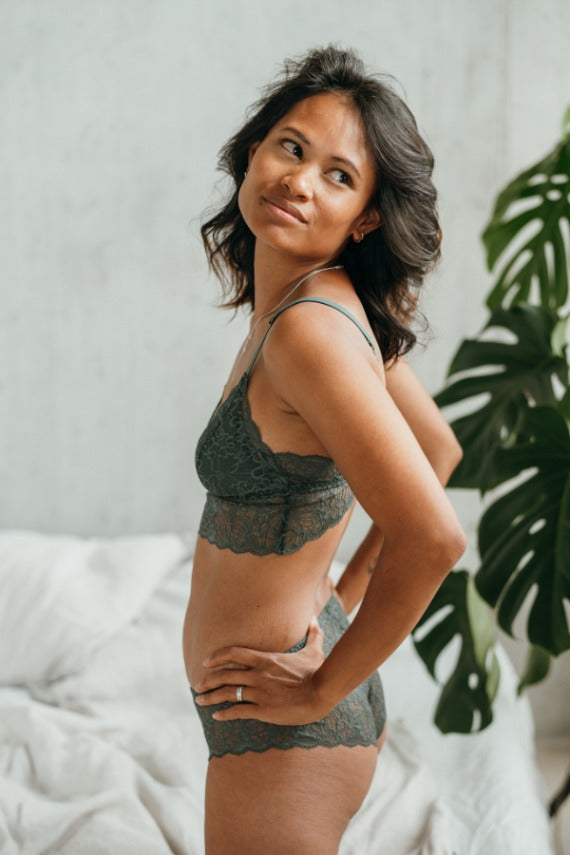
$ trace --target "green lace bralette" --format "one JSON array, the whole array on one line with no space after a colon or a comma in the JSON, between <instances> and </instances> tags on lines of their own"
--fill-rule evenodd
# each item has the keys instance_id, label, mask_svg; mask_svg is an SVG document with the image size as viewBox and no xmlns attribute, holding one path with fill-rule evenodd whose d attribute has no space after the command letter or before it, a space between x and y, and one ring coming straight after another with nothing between
<instances>
[{"instance_id":1,"label":"green lace bralette","mask_svg":"<svg viewBox=\"0 0 570 855\"><path fill-rule=\"evenodd\" d=\"M333 460L326 456L315 454L304 455L287 452L275 452L262 440L260 432L252 417L247 396L247 384L251 371L268 333L277 317L291 306L303 302L318 302L341 311L358 326L376 355L373 342L358 320L343 307L322 298L301 298L285 306L270 319L268 327L247 369L224 401L218 404L197 444L195 461L198 477L208 492L198 531L199 535L220 548L227 548L236 553L251 553L256 555L285 554L297 551L340 521L352 504L353 493Z\"/></svg>"}]
</instances>

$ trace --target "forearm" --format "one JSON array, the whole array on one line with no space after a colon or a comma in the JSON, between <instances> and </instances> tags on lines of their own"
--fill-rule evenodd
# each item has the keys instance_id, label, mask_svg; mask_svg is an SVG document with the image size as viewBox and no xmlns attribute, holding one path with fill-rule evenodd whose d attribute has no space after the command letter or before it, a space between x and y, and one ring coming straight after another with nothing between
<instances>
[{"instance_id":1,"label":"forearm","mask_svg":"<svg viewBox=\"0 0 570 855\"><path fill-rule=\"evenodd\" d=\"M352 622L313 677L315 691L319 704L328 711L334 707L388 658L413 629L445 577L465 549L465 539L459 536L452 539L446 549L431 549L419 539L415 549L401 537L384 542L380 556L357 614Z\"/></svg>"},{"instance_id":2,"label":"forearm","mask_svg":"<svg viewBox=\"0 0 570 855\"><path fill-rule=\"evenodd\" d=\"M342 602L345 613L350 614L364 596L372 573L378 560L383 541L383 534L376 525L372 524L371 528L346 567L336 586L336 590Z\"/></svg>"},{"instance_id":3,"label":"forearm","mask_svg":"<svg viewBox=\"0 0 570 855\"><path fill-rule=\"evenodd\" d=\"M410 427L441 484L446 485L451 474L461 460L462 449L453 432L436 405L404 358L400 358L391 364L386 373L387 391Z\"/></svg>"},{"instance_id":4,"label":"forearm","mask_svg":"<svg viewBox=\"0 0 570 855\"><path fill-rule=\"evenodd\" d=\"M462 457L462 450L455 436L438 409L403 358L386 372L388 391L412 430L429 463L441 485L445 486ZM350 614L364 596L383 545L383 534L374 523L361 545L346 567L336 586L336 590L342 602L345 613Z\"/></svg>"},{"instance_id":5,"label":"forearm","mask_svg":"<svg viewBox=\"0 0 570 855\"><path fill-rule=\"evenodd\" d=\"M384 541L384 537L377 525L373 523L366 536L346 566L336 586L336 590L341 600L345 613L349 615L363 598L377 563ZM428 459L442 486L446 485L461 456L459 444L450 442L441 448L437 454L433 451L429 454Z\"/></svg>"}]
</instances>

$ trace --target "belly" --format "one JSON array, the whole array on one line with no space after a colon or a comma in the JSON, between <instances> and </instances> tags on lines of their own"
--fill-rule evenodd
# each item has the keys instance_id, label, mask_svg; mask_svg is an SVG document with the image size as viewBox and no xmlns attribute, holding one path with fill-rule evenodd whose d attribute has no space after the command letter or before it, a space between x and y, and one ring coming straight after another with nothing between
<instances>
[{"instance_id":1,"label":"belly","mask_svg":"<svg viewBox=\"0 0 570 855\"><path fill-rule=\"evenodd\" d=\"M299 551L289 555L253 556L219 549L202 538L198 538L192 574L192 586L183 629L183 654L188 682L193 687L204 675L203 660L219 648L234 645L270 651L285 651L302 639L307 631L311 616L319 614L331 594L327 581L330 565L346 523L342 521L318 540L307 544Z\"/></svg>"}]
</instances>

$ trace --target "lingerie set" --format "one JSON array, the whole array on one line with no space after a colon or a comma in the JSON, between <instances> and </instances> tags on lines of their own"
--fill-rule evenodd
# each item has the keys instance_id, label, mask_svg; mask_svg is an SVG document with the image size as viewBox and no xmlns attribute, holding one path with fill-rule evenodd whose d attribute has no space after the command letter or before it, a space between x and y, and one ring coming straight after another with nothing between
<instances>
[{"instance_id":1,"label":"lingerie set","mask_svg":"<svg viewBox=\"0 0 570 855\"><path fill-rule=\"evenodd\" d=\"M358 320L342 306L323 298L309 297L298 299L284 306L269 319L269 325L247 369L225 399L218 404L198 442L196 450L196 469L207 494L198 534L220 548L227 548L234 552L261 555L293 553L340 521L352 504L352 492L333 459L317 454L304 455L287 452L274 452L262 441L259 429L252 418L247 395L248 379L270 329L280 315L292 306L305 302L318 302L342 312L359 328L376 356L373 341ZM253 719L217 721L211 717L214 712L234 705L230 702L206 706L195 705L202 724L211 757L277 748L284 749L295 747L375 745L387 719L380 675L376 670L322 719L308 724L288 726L267 723ZM332 593L317 619L324 633L323 651L326 658L350 623L336 597ZM306 635L286 652L293 653L303 649L307 639ZM198 694L190 687L194 698Z\"/></svg>"}]
</instances>

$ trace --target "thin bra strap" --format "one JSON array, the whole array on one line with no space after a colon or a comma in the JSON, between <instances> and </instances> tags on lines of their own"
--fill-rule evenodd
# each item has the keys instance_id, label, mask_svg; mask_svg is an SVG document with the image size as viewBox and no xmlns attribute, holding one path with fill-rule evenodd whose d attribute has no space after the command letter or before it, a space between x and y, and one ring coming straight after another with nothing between
<instances>
[{"instance_id":1,"label":"thin bra strap","mask_svg":"<svg viewBox=\"0 0 570 855\"><path fill-rule=\"evenodd\" d=\"M245 373L249 374L260 352L271 327L280 314L292 306L304 302L314 302L329 306L341 312L355 324L361 331L370 346L377 361L378 361L378 356L373 342L369 335L357 318L353 315L344 307L325 298L313 297L306 297L295 300L283 307L274 315L269 320L268 327L261 340Z\"/></svg>"}]
</instances>

